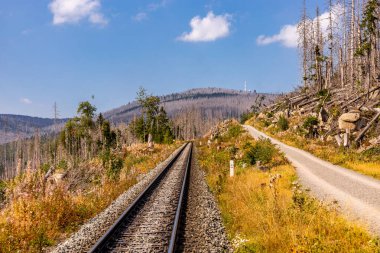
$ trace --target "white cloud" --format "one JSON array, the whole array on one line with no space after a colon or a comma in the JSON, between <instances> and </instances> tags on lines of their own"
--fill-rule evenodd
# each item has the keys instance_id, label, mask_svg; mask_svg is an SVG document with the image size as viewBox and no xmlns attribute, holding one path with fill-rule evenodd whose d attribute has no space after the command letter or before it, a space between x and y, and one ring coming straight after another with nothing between
<instances>
[{"instance_id":1,"label":"white cloud","mask_svg":"<svg viewBox=\"0 0 380 253\"><path fill-rule=\"evenodd\" d=\"M286 47L293 48L298 46L299 35L297 29L297 24L293 25L286 25L282 27L279 33L271 36L260 35L257 39L257 45L266 45L274 43L280 43ZM328 32L329 22L329 13L330 12L326 11L319 16L320 26L322 33L325 37ZM339 4L333 6L332 11L332 17L333 23L338 24L341 22L341 18L343 11L343 7ZM315 25L317 20L317 16L313 21Z\"/></svg>"},{"instance_id":2,"label":"white cloud","mask_svg":"<svg viewBox=\"0 0 380 253\"><path fill-rule=\"evenodd\" d=\"M20 101L22 103L28 105L32 104L32 101L30 99L26 98L21 98Z\"/></svg>"},{"instance_id":3,"label":"white cloud","mask_svg":"<svg viewBox=\"0 0 380 253\"><path fill-rule=\"evenodd\" d=\"M146 8L142 11L133 16L132 15L132 20L139 22L143 21L147 19L148 19L149 14L158 10L158 9L166 7L170 0L161 0L161 1L153 3L148 4Z\"/></svg>"},{"instance_id":4,"label":"white cloud","mask_svg":"<svg viewBox=\"0 0 380 253\"><path fill-rule=\"evenodd\" d=\"M199 15L191 19L190 24L192 31L188 33L183 33L178 39L182 41L189 42L203 42L214 41L221 38L226 37L230 34L231 21L231 15L227 14L221 15L215 15L211 10L206 17L202 18Z\"/></svg>"},{"instance_id":5,"label":"white cloud","mask_svg":"<svg viewBox=\"0 0 380 253\"><path fill-rule=\"evenodd\" d=\"M77 23L82 20L85 19L92 23L104 26L108 23L107 19L104 16L100 11L101 5L100 0L54 0L49 4L49 8L53 15L53 25L59 25L67 23Z\"/></svg>"},{"instance_id":6,"label":"white cloud","mask_svg":"<svg viewBox=\"0 0 380 253\"><path fill-rule=\"evenodd\" d=\"M278 42L282 43L284 46L289 47L297 47L298 43L298 38L297 25L285 25L280 31L278 34L272 36L268 36L260 35L257 39L257 44L262 45L266 45Z\"/></svg>"},{"instance_id":7,"label":"white cloud","mask_svg":"<svg viewBox=\"0 0 380 253\"><path fill-rule=\"evenodd\" d=\"M138 13L134 16L131 18L135 21L140 22L147 19L148 17L147 13L145 12L140 12Z\"/></svg>"}]
</instances>

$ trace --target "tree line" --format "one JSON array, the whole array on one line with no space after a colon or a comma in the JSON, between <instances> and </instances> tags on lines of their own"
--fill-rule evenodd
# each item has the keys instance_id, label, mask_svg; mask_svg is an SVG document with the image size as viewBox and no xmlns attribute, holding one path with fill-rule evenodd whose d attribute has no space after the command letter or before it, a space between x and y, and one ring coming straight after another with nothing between
<instances>
[{"instance_id":1,"label":"tree line","mask_svg":"<svg viewBox=\"0 0 380 253\"><path fill-rule=\"evenodd\" d=\"M8 143L0 146L0 178L7 179L12 178L25 171L35 171L41 169L46 172L51 169L60 168L66 169L72 167L78 166L81 162L90 160L95 157L99 157L111 178L123 163L115 154L125 146L135 142L147 142L150 134L154 143L172 143L174 139L172 128L172 122L169 120L163 107L159 106L160 101L158 97L147 94L146 90L140 88L137 99L143 109L140 116L128 126L121 124L117 126L112 124L109 120L105 119L102 113L96 114L97 108L88 101L80 102L77 111L77 116L68 120L60 133L49 135L41 135L37 129L33 137L25 139L20 139L14 142Z\"/></svg>"},{"instance_id":2,"label":"tree line","mask_svg":"<svg viewBox=\"0 0 380 253\"><path fill-rule=\"evenodd\" d=\"M303 87L319 91L334 88L345 88L352 92L359 92L357 93L369 92L372 87L378 85L380 76L380 36L379 25L380 3L378 0L328 0L328 14L321 15L318 6L315 11L316 18L312 19L308 17L306 5L306 1L304 0L304 4L301 21L298 26L299 42L299 48L302 64L302 71Z\"/></svg>"}]
</instances>

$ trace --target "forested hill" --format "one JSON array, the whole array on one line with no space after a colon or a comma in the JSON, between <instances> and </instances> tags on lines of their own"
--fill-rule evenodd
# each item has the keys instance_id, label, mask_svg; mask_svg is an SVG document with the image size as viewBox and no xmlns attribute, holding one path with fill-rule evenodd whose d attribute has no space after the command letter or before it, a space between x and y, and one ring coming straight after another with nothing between
<instances>
[{"instance_id":1,"label":"forested hill","mask_svg":"<svg viewBox=\"0 0 380 253\"><path fill-rule=\"evenodd\" d=\"M190 138L197 134L202 134L213 125L221 120L234 117L237 118L244 112L250 109L251 106L263 98L262 104L265 106L270 103L277 96L272 94L262 94L254 92L246 92L242 91L217 88L201 88L189 90L181 93L175 93L159 97L161 102L170 117L173 121L177 131L181 130L181 135L185 138ZM54 119L16 115L0 114L0 144L10 142L20 138L26 138L32 136L38 128L41 135L54 132ZM124 123L128 123L136 116L140 115L140 105L135 101L128 104L104 113L104 116L115 124ZM60 130L64 123L68 119L60 119L56 121L57 130Z\"/></svg>"},{"instance_id":2,"label":"forested hill","mask_svg":"<svg viewBox=\"0 0 380 253\"><path fill-rule=\"evenodd\" d=\"M193 89L180 93L175 93L163 96L160 97L161 102L165 109L171 117L182 111L192 109L201 110L204 112L208 111L213 113L222 114L219 116L238 117L242 113L247 111L255 102L259 95L265 97L263 104L269 104L277 95L252 92L246 92L242 91L218 88L199 88L197 89ZM104 115L115 123L120 123L122 122L127 123L140 113L140 105L135 101L107 112Z\"/></svg>"},{"instance_id":3,"label":"forested hill","mask_svg":"<svg viewBox=\"0 0 380 253\"><path fill-rule=\"evenodd\" d=\"M54 122L59 128L67 119L58 119L55 121L54 119L34 117L18 115L0 114L0 144L12 141L18 138L18 137L23 138L29 137L34 134L37 129L43 134L49 133L53 131Z\"/></svg>"},{"instance_id":4,"label":"forested hill","mask_svg":"<svg viewBox=\"0 0 380 253\"><path fill-rule=\"evenodd\" d=\"M202 134L214 124L224 119L234 117L239 118L241 114L248 111L252 105L257 104L262 99L262 105L264 106L269 104L274 100L277 95L269 94L217 88L199 88L190 90L180 93L175 93L160 97L161 103L174 123L175 127L180 127L185 138L190 138L196 135ZM140 107L137 102L133 102L105 113L104 116L116 124L121 123L129 123L136 116L140 115Z\"/></svg>"}]
</instances>

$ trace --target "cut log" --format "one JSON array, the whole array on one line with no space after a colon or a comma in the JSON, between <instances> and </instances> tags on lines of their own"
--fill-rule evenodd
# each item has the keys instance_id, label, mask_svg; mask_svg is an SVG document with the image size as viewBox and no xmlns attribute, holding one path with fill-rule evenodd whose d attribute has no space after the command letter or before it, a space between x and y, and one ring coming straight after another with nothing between
<instances>
[{"instance_id":1,"label":"cut log","mask_svg":"<svg viewBox=\"0 0 380 253\"><path fill-rule=\"evenodd\" d=\"M377 113L367 125L358 135L355 140L355 142L359 142L364 135L374 123L380 116L380 110L378 110Z\"/></svg>"},{"instance_id":2,"label":"cut log","mask_svg":"<svg viewBox=\"0 0 380 253\"><path fill-rule=\"evenodd\" d=\"M362 98L368 94L369 94L379 89L380 89L380 86L376 87L375 87L370 90L367 92L363 93L357 97L349 101L345 104L342 106L342 110L343 109L350 105L358 100Z\"/></svg>"},{"instance_id":3,"label":"cut log","mask_svg":"<svg viewBox=\"0 0 380 253\"><path fill-rule=\"evenodd\" d=\"M44 176L44 181L46 181L53 173L55 169L54 169L52 166Z\"/></svg>"},{"instance_id":4,"label":"cut log","mask_svg":"<svg viewBox=\"0 0 380 253\"><path fill-rule=\"evenodd\" d=\"M308 105L319 100L319 98L313 98L313 99L306 101L298 105L298 108L300 108L306 105Z\"/></svg>"}]
</instances>

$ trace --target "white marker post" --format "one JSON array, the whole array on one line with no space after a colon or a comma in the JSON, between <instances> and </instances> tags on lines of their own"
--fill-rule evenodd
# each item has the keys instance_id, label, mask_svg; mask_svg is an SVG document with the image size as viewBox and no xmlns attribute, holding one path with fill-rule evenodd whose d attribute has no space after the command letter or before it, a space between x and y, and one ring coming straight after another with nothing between
<instances>
[{"instance_id":1,"label":"white marker post","mask_svg":"<svg viewBox=\"0 0 380 253\"><path fill-rule=\"evenodd\" d=\"M234 175L234 160L230 160L230 177L233 177Z\"/></svg>"}]
</instances>

